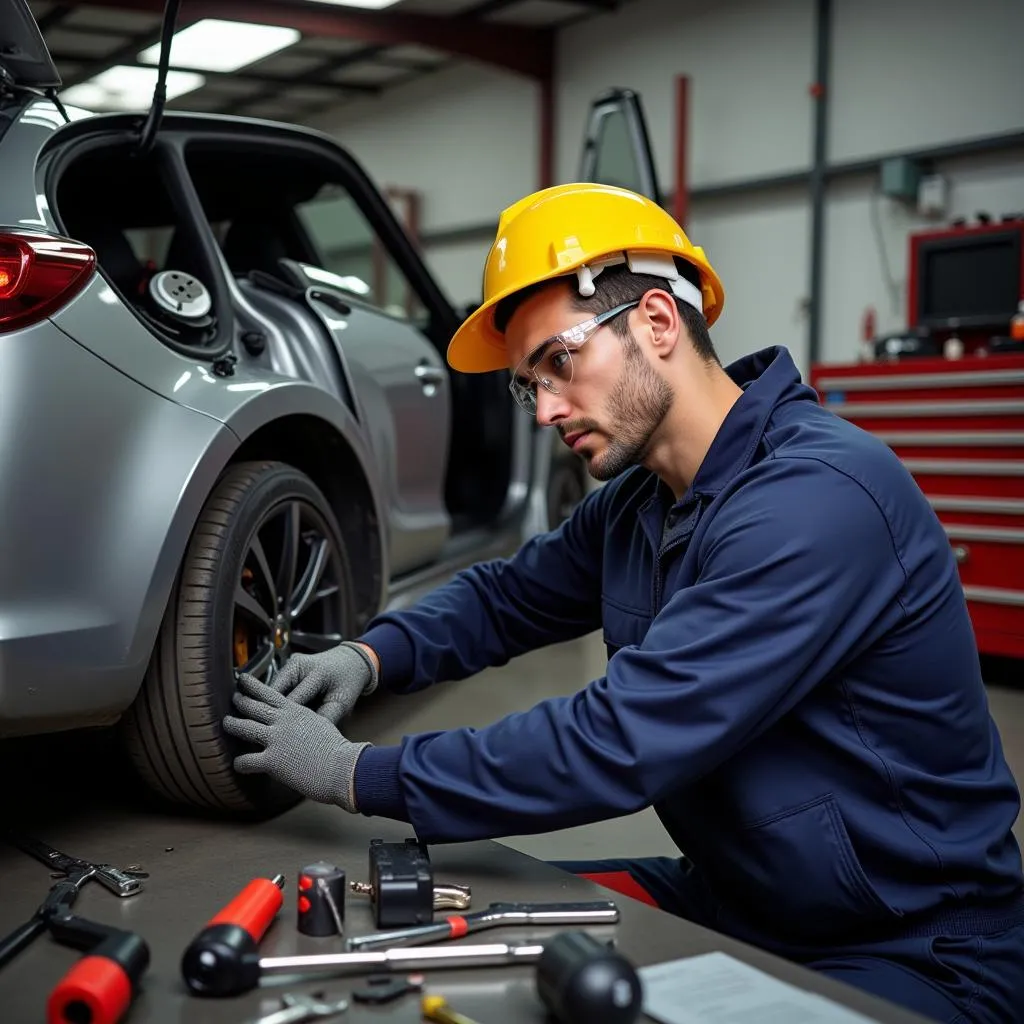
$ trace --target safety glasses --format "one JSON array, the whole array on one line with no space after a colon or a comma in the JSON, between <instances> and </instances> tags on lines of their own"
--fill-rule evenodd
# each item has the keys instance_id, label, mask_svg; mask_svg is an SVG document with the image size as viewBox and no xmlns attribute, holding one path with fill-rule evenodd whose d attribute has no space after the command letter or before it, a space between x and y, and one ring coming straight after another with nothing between
<instances>
[{"instance_id":1,"label":"safety glasses","mask_svg":"<svg viewBox=\"0 0 1024 1024\"><path fill-rule=\"evenodd\" d=\"M638 305L641 300L637 299L617 306L591 319L576 325L543 341L521 360L513 373L509 388L518 405L532 416L536 414L538 384L554 395L562 394L573 378L573 365L572 352L577 350L601 327L620 314Z\"/></svg>"}]
</instances>

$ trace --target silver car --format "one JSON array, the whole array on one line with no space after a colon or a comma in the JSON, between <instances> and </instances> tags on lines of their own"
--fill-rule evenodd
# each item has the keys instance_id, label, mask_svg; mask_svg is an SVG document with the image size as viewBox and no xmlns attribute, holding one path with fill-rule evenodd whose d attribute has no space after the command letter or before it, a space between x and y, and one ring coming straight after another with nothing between
<instances>
[{"instance_id":1,"label":"silver car","mask_svg":"<svg viewBox=\"0 0 1024 1024\"><path fill-rule=\"evenodd\" d=\"M0 590L0 737L113 724L147 786L173 803L245 814L276 812L297 798L261 777L238 777L231 768L236 744L219 729L240 669L268 678L293 651L320 651L360 631L375 612L407 602L473 560L509 553L530 534L556 524L583 494L586 476L577 457L553 456L552 437L514 409L503 373L473 376L448 373L443 352L460 319L380 193L350 154L326 135L287 125L235 117L166 112L155 132L140 115L95 115L54 102L59 78L25 0L0 0L0 518L4 570Z\"/></svg>"}]
</instances>

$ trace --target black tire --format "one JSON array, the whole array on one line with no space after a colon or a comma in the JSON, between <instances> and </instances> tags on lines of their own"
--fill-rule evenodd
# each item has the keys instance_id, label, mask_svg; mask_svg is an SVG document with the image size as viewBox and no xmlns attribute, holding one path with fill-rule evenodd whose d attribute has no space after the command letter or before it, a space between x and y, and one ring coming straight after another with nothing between
<instances>
[{"instance_id":1,"label":"black tire","mask_svg":"<svg viewBox=\"0 0 1024 1024\"><path fill-rule=\"evenodd\" d=\"M263 775L243 776L233 771L233 757L249 748L222 731L221 721L231 710L236 670L243 668L266 680L293 650L309 651L327 648L354 631L353 585L341 531L325 497L308 477L284 463L267 461L240 463L226 471L203 507L179 572L139 695L120 725L125 749L142 780L153 793L175 805L245 816L271 816L298 803L300 796ZM290 622L291 600L302 591L299 571L306 569L306 591L319 597ZM288 595L275 619L268 615L279 589ZM279 587L287 570L285 551L298 552L290 562L292 583ZM324 623L317 633L291 627L313 621ZM313 579L319 556L324 561L323 586ZM297 545L287 546L289 525L298 538ZM275 537L280 543L281 560L273 558ZM265 612L262 618L253 613L257 606Z\"/></svg>"},{"instance_id":2,"label":"black tire","mask_svg":"<svg viewBox=\"0 0 1024 1024\"><path fill-rule=\"evenodd\" d=\"M554 529L570 516L572 512L586 495L586 470L582 459L576 456L569 457L557 457L552 460L547 492L548 528Z\"/></svg>"}]
</instances>

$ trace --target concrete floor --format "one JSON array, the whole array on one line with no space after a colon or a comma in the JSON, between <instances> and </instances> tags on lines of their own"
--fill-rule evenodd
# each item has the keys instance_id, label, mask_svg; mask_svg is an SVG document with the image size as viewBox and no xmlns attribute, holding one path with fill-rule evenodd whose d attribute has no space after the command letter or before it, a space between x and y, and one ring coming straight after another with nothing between
<instances>
[{"instance_id":1,"label":"concrete floor","mask_svg":"<svg viewBox=\"0 0 1024 1024\"><path fill-rule=\"evenodd\" d=\"M584 639L534 652L498 669L492 669L470 679L442 684L422 693L388 699L358 715L359 737L381 744L398 741L403 734L464 726L485 726L511 711L522 710L547 697L571 694L605 671L606 661L598 633ZM542 835L517 837L503 840L507 846L544 860L673 855L678 852L652 810L632 816ZM1011 765L1020 785L1024 788L1024 663L986 661L985 668L992 709ZM1024 844L1024 814L1018 820L1015 831Z\"/></svg>"}]
</instances>

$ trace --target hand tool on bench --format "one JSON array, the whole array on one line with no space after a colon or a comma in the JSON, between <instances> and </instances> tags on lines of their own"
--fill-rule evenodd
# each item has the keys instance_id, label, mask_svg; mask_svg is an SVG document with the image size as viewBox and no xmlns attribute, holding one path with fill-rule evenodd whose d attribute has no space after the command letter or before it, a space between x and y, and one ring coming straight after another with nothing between
<instances>
[{"instance_id":1,"label":"hand tool on bench","mask_svg":"<svg viewBox=\"0 0 1024 1024\"><path fill-rule=\"evenodd\" d=\"M185 980L194 994L212 996L235 996L256 988L263 977L302 975L344 976L349 975L391 973L410 974L430 969L511 966L535 963L543 951L543 945L495 943L487 945L447 946L351 953L351 952L262 957L254 952L240 953L234 962L221 964L222 971L202 974L199 985L186 971Z\"/></svg>"},{"instance_id":2,"label":"hand tool on bench","mask_svg":"<svg viewBox=\"0 0 1024 1024\"><path fill-rule=\"evenodd\" d=\"M83 1020L93 1024L115 1024L132 1002L139 982L149 963L149 949L144 940L136 934L73 915L71 909L85 881L95 879L119 897L131 897L144 889L141 879L149 876L138 869L121 870L108 864L99 864L68 856L35 839L8 834L7 841L50 867L53 873L62 876L51 888L46 899L29 920L0 942L0 966L9 961L44 931L48 931L57 942L87 952L53 988L47 1002L47 1024L77 1024Z\"/></svg>"},{"instance_id":3,"label":"hand tool on bench","mask_svg":"<svg viewBox=\"0 0 1024 1024\"><path fill-rule=\"evenodd\" d=\"M440 1024L477 1024L479 1023L451 1008L443 996L435 995L426 995L421 1000L421 1014L426 1020Z\"/></svg>"},{"instance_id":4,"label":"hand tool on bench","mask_svg":"<svg viewBox=\"0 0 1024 1024\"><path fill-rule=\"evenodd\" d=\"M530 925L548 926L559 925L597 925L618 923L619 911L614 901L595 901L560 903L493 903L487 908L470 914L449 916L438 922L348 939L347 948L351 951L363 951L417 945L428 942L456 938L482 930L509 925L515 926Z\"/></svg>"},{"instance_id":5,"label":"hand tool on bench","mask_svg":"<svg viewBox=\"0 0 1024 1024\"><path fill-rule=\"evenodd\" d=\"M137 934L68 914L51 918L49 931L59 943L87 952L65 975L51 992L47 1002L47 1024L116 1024L131 1004L142 976L149 965L150 951L144 939Z\"/></svg>"},{"instance_id":6,"label":"hand tool on bench","mask_svg":"<svg viewBox=\"0 0 1024 1024\"><path fill-rule=\"evenodd\" d=\"M258 968L253 968L258 962L258 945L283 904L284 875L278 874L272 879L258 878L251 881L207 923L185 950L181 964L182 976L192 992L204 995L221 995L250 990L258 979Z\"/></svg>"},{"instance_id":7,"label":"hand tool on bench","mask_svg":"<svg viewBox=\"0 0 1024 1024\"><path fill-rule=\"evenodd\" d=\"M0 967L2 967L48 928L48 922L55 916L68 914L82 886L90 879L94 879L116 895L123 898L135 895L143 889L142 879L148 877L147 873L136 870L121 870L106 863L95 863L66 855L40 841L24 836L9 833L4 836L7 842L50 867L52 874L62 876L51 888L45 900L37 909L31 918L0 941Z\"/></svg>"},{"instance_id":8,"label":"hand tool on bench","mask_svg":"<svg viewBox=\"0 0 1024 1024\"><path fill-rule=\"evenodd\" d=\"M281 999L282 1007L253 1020L250 1024L299 1024L303 1022L338 1015L348 1011L348 1000L342 999L332 1002L323 1000L323 993L315 993L311 996L286 994Z\"/></svg>"}]
</instances>

